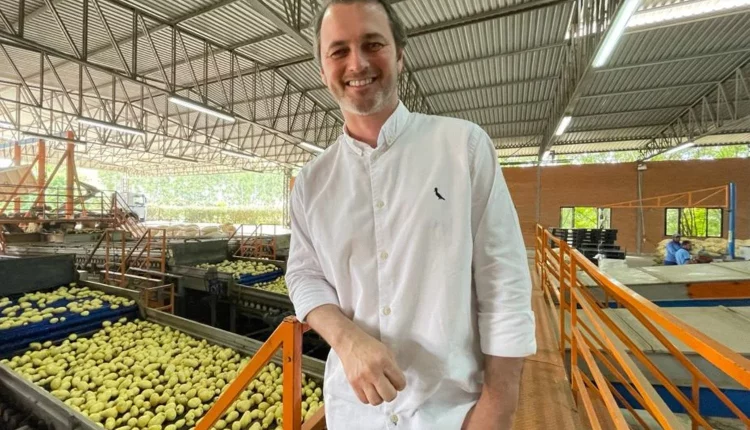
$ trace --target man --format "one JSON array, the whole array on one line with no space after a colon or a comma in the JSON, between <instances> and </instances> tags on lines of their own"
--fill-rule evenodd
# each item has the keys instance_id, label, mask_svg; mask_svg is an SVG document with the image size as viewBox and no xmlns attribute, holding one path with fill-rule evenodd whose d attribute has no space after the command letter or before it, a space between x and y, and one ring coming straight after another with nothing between
<instances>
[{"instance_id":1,"label":"man","mask_svg":"<svg viewBox=\"0 0 750 430\"><path fill-rule=\"evenodd\" d=\"M692 248L692 243L688 240L684 240L681 245L681 248L675 252L675 257L676 265L683 265L692 263L693 260L690 251Z\"/></svg>"},{"instance_id":2,"label":"man","mask_svg":"<svg viewBox=\"0 0 750 430\"><path fill-rule=\"evenodd\" d=\"M675 257L676 252L681 249L681 236L678 234L674 234L671 241L667 243L666 248L666 254L664 260L664 265L668 266L671 265L677 265Z\"/></svg>"},{"instance_id":3,"label":"man","mask_svg":"<svg viewBox=\"0 0 750 430\"><path fill-rule=\"evenodd\" d=\"M531 284L526 253L515 211L490 138L477 125L461 120L410 113L397 97L397 82L404 63L405 30L386 0L341 0L327 3L316 21L316 51L323 81L339 104L346 124L339 140L301 170L292 192L292 235L286 279L298 318L306 322L332 346L326 366L324 397L328 429L500 430L510 429L518 398L523 358L536 351L534 317L530 307Z\"/></svg>"}]
</instances>

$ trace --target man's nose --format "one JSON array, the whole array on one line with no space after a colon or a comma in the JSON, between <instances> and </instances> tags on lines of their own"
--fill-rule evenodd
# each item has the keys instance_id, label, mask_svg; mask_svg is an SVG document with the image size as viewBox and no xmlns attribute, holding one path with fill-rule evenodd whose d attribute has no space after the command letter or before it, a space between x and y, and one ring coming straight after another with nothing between
<instances>
[{"instance_id":1,"label":"man's nose","mask_svg":"<svg viewBox=\"0 0 750 430\"><path fill-rule=\"evenodd\" d=\"M350 72L360 72L368 68L369 64L369 60L366 54L360 49L354 49L349 57L347 67Z\"/></svg>"}]
</instances>

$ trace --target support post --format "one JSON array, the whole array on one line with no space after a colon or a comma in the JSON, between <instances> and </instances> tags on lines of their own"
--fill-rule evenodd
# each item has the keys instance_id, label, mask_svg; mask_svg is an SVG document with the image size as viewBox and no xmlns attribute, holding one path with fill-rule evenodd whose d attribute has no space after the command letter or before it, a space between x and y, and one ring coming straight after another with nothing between
<instances>
[{"instance_id":1,"label":"support post","mask_svg":"<svg viewBox=\"0 0 750 430\"><path fill-rule=\"evenodd\" d=\"M728 246L729 256L732 261L735 257L736 224L736 184L733 182L729 182L729 196L728 227L729 227L728 234Z\"/></svg>"},{"instance_id":2,"label":"support post","mask_svg":"<svg viewBox=\"0 0 750 430\"><path fill-rule=\"evenodd\" d=\"M13 159L13 165L17 167L21 166L21 146L17 143L14 144ZM14 201L14 212L17 214L21 212L21 200L18 196Z\"/></svg>"},{"instance_id":3,"label":"support post","mask_svg":"<svg viewBox=\"0 0 750 430\"><path fill-rule=\"evenodd\" d=\"M75 169L74 149L75 145L73 142L74 137L73 132L69 130L66 134L67 141L67 150L66 148L67 156L66 181L66 209L65 213L67 219L73 219L74 203L74 195Z\"/></svg>"},{"instance_id":4,"label":"support post","mask_svg":"<svg viewBox=\"0 0 750 430\"><path fill-rule=\"evenodd\" d=\"M46 174L46 145L44 140L40 139L38 142L38 163L37 184L40 190L40 194L37 200L38 202L43 208L46 204L45 194ZM46 213L46 210L42 211Z\"/></svg>"}]
</instances>

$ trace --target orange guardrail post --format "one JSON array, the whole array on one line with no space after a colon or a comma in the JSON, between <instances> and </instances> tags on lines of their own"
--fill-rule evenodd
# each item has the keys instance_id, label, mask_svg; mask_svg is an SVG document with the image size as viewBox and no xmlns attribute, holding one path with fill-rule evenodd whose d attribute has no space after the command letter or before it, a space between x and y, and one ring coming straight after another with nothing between
<instances>
[{"instance_id":1,"label":"orange guardrail post","mask_svg":"<svg viewBox=\"0 0 750 430\"><path fill-rule=\"evenodd\" d=\"M206 414L195 426L195 430L210 430L224 413L238 398L263 367L270 361L280 347L282 350L283 392L282 397L283 405L282 422L285 430L302 430L301 401L302 373L302 336L305 331L309 330L309 326L300 322L295 317L287 317L255 354L234 380L226 388Z\"/></svg>"}]
</instances>

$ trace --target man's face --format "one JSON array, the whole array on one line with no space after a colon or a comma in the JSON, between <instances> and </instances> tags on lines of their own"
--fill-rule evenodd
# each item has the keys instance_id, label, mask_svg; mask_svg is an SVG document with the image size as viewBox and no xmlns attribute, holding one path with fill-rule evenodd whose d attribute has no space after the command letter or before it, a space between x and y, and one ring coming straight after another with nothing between
<instances>
[{"instance_id":1,"label":"man's face","mask_svg":"<svg viewBox=\"0 0 750 430\"><path fill-rule=\"evenodd\" d=\"M396 47L385 10L377 3L354 3L352 4L336 4L329 7L322 21L320 36L321 78L343 110L359 115L371 115L396 104L398 99L397 90L397 78L403 66L403 57Z\"/></svg>"}]
</instances>

